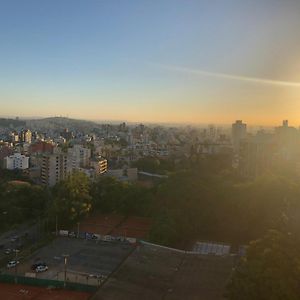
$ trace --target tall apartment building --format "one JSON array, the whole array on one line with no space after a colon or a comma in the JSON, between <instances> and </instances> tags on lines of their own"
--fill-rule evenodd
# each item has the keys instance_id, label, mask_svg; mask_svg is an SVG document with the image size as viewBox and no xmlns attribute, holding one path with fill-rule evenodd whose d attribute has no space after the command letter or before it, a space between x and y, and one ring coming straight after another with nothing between
<instances>
[{"instance_id":1,"label":"tall apartment building","mask_svg":"<svg viewBox=\"0 0 300 300\"><path fill-rule=\"evenodd\" d=\"M26 157L26 156L19 153L15 153L15 154L8 156L4 158L4 164L5 168L9 170L13 170L17 169L24 170L29 168L29 157Z\"/></svg>"},{"instance_id":2,"label":"tall apartment building","mask_svg":"<svg viewBox=\"0 0 300 300\"><path fill-rule=\"evenodd\" d=\"M90 166L91 150L91 149L83 147L82 145L74 145L73 148L69 148L68 151L69 157L70 155L71 166L73 170L75 169L88 167Z\"/></svg>"},{"instance_id":3,"label":"tall apartment building","mask_svg":"<svg viewBox=\"0 0 300 300\"><path fill-rule=\"evenodd\" d=\"M247 125L240 120L237 120L236 122L232 124L232 141L234 152L238 153L240 149L240 145L242 140L246 138L247 132Z\"/></svg>"},{"instance_id":4,"label":"tall apartment building","mask_svg":"<svg viewBox=\"0 0 300 300\"><path fill-rule=\"evenodd\" d=\"M43 155L42 162L41 175L41 179L42 183L49 186L53 186L60 181L66 178L70 172L71 171L69 163L68 155L63 153L60 153L56 154L47 154Z\"/></svg>"}]
</instances>

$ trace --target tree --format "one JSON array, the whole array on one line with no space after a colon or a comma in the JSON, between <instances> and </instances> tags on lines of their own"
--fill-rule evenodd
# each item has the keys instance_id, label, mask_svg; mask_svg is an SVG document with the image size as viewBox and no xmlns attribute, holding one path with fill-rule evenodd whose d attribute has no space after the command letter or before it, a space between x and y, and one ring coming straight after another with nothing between
<instances>
[{"instance_id":1,"label":"tree","mask_svg":"<svg viewBox=\"0 0 300 300\"><path fill-rule=\"evenodd\" d=\"M100 177L92 186L91 193L93 200L94 208L102 212L116 212L127 215L133 214L138 215L144 216L149 214L151 210L152 198L152 191L146 188L140 187L133 183L121 182L111 177Z\"/></svg>"},{"instance_id":2,"label":"tree","mask_svg":"<svg viewBox=\"0 0 300 300\"><path fill-rule=\"evenodd\" d=\"M231 281L228 286L227 299L234 300L251 300L255 299L260 300L294 300L299 299L300 293L300 242L298 236L290 233L284 233L279 231L271 230L262 238L251 243L245 257L240 262L233 274Z\"/></svg>"},{"instance_id":3,"label":"tree","mask_svg":"<svg viewBox=\"0 0 300 300\"><path fill-rule=\"evenodd\" d=\"M23 223L28 220L32 220L36 219L45 215L45 210L48 200L48 195L43 187L29 184L28 182L10 182L2 185L0 195L0 211L1 215L0 222L2 226L6 226Z\"/></svg>"},{"instance_id":4,"label":"tree","mask_svg":"<svg viewBox=\"0 0 300 300\"><path fill-rule=\"evenodd\" d=\"M69 225L74 223L89 212L92 207L92 199L90 195L90 181L88 177L83 173L78 171L67 177L67 179L58 183L53 190L53 197L54 197L52 205L50 208L50 214L53 216L59 216L60 224Z\"/></svg>"}]
</instances>

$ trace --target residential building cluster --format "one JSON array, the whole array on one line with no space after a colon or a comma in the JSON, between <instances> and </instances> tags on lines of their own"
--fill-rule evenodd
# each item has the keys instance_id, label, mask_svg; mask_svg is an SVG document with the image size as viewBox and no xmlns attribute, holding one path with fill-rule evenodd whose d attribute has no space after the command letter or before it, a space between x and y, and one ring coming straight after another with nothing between
<instances>
[{"instance_id":1,"label":"residential building cluster","mask_svg":"<svg viewBox=\"0 0 300 300\"><path fill-rule=\"evenodd\" d=\"M63 118L50 118L39 120L32 120L22 123L22 127L14 126L0 127L0 167L11 170L20 170L29 176L35 182L51 186L64 179L73 172L79 171L94 179L100 176L112 176L122 180L134 181L138 179L138 174L146 170L138 170L134 163L146 157L156 158L161 161L166 160L178 164L190 159L200 159L207 156L222 155L232 163L232 167L242 176L249 177L257 177L269 168L283 163L293 165L300 172L300 131L289 125L286 119L282 125L273 129L267 129L249 130L242 120L235 121L231 127L210 125L206 126L179 126L129 125L122 123L117 125L111 124L100 124Z\"/></svg>"}]
</instances>

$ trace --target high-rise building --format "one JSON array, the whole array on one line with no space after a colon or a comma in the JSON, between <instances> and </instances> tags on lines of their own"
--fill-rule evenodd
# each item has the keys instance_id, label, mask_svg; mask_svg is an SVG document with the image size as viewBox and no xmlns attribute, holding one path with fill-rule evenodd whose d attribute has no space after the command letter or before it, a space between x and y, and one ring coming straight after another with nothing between
<instances>
[{"instance_id":1,"label":"high-rise building","mask_svg":"<svg viewBox=\"0 0 300 300\"><path fill-rule=\"evenodd\" d=\"M53 186L54 185L60 181L66 178L70 172L71 171L69 163L68 155L64 153L59 153L57 154L51 154L43 155L42 162L41 175L41 179L42 183L49 186Z\"/></svg>"},{"instance_id":2,"label":"high-rise building","mask_svg":"<svg viewBox=\"0 0 300 300\"><path fill-rule=\"evenodd\" d=\"M29 143L30 144L32 140L32 134L30 130L28 129L26 130L22 130L20 133L20 138L21 142L25 143Z\"/></svg>"},{"instance_id":3,"label":"high-rise building","mask_svg":"<svg viewBox=\"0 0 300 300\"><path fill-rule=\"evenodd\" d=\"M240 145L242 140L246 138L247 132L247 125L240 120L237 120L236 122L232 124L232 141L234 152L238 153L240 149Z\"/></svg>"},{"instance_id":4,"label":"high-rise building","mask_svg":"<svg viewBox=\"0 0 300 300\"><path fill-rule=\"evenodd\" d=\"M18 132L14 131L10 133L10 138L12 143L18 143L19 141L19 136Z\"/></svg>"},{"instance_id":5,"label":"high-rise building","mask_svg":"<svg viewBox=\"0 0 300 300\"><path fill-rule=\"evenodd\" d=\"M89 166L90 164L91 153L91 149L83 147L82 145L74 145L73 148L69 148L68 151L69 157L70 155L71 165L72 169L84 168Z\"/></svg>"}]
</instances>

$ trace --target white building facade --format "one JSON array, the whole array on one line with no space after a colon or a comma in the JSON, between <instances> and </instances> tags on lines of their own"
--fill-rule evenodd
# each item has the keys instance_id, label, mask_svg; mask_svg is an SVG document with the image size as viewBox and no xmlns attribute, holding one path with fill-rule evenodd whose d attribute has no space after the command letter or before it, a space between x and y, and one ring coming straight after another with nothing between
<instances>
[{"instance_id":1,"label":"white building facade","mask_svg":"<svg viewBox=\"0 0 300 300\"><path fill-rule=\"evenodd\" d=\"M29 168L29 157L26 156L19 153L15 153L15 154L8 156L4 158L4 164L5 168L9 170L13 170L17 169L24 170Z\"/></svg>"},{"instance_id":2,"label":"white building facade","mask_svg":"<svg viewBox=\"0 0 300 300\"><path fill-rule=\"evenodd\" d=\"M78 145L74 145L74 147L68 149L68 153L71 161L71 166L73 170L81 168L85 168L90 166L91 150L91 149L83 147L84 146Z\"/></svg>"}]
</instances>

